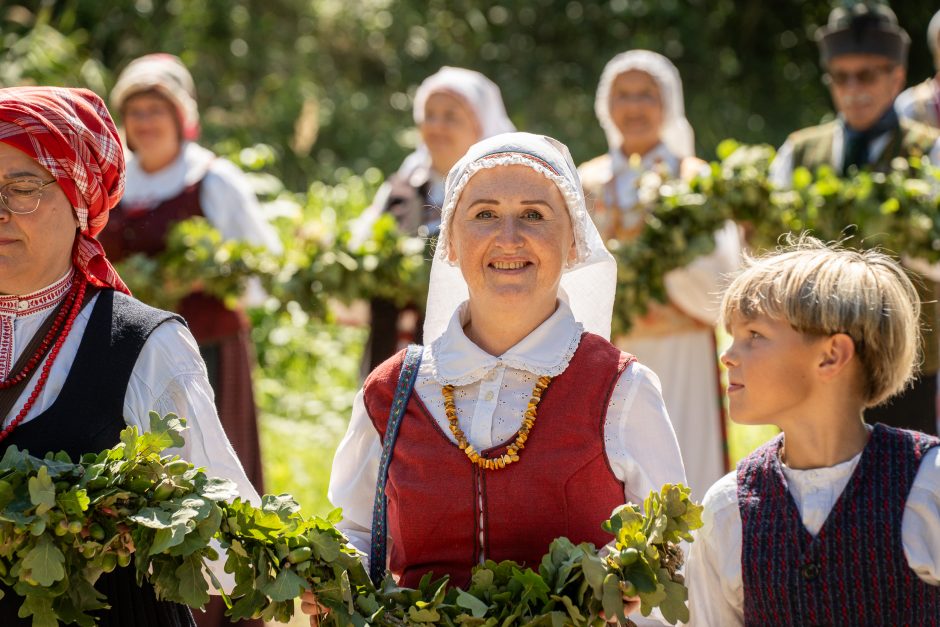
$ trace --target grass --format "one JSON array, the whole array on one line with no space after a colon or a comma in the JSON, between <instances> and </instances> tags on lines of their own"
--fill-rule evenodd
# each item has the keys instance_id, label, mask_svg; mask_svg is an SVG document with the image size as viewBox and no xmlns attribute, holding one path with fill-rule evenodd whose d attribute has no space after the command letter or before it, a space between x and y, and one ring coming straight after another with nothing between
<instances>
[{"instance_id":1,"label":"grass","mask_svg":"<svg viewBox=\"0 0 940 627\"><path fill-rule=\"evenodd\" d=\"M259 366L255 379L256 398L259 406L261 439L266 486L264 491L276 494L291 493L308 515L324 515L332 509L326 496L334 451L347 426L355 393L359 386L359 366L365 334L363 329L312 320L300 311L273 320L257 319L254 329Z\"/></svg>"},{"instance_id":2,"label":"grass","mask_svg":"<svg viewBox=\"0 0 940 627\"><path fill-rule=\"evenodd\" d=\"M291 493L307 515L324 515L333 508L326 497L334 451L346 428L358 382L358 371L364 337L364 330L312 320L298 310L279 318L259 317L254 320L254 335L259 364L255 377L256 396L259 407L261 443L267 494ZM301 614L299 599L295 604L295 614L287 627L308 627L310 618ZM282 623L269 623L270 627L282 626Z\"/></svg>"},{"instance_id":3,"label":"grass","mask_svg":"<svg viewBox=\"0 0 940 627\"><path fill-rule=\"evenodd\" d=\"M261 431L262 451L277 451L264 456L264 466L266 491L273 494L291 493L298 502L306 514L323 516L333 509L326 497L334 451L343 433L316 425L274 416L265 416L262 420Z\"/></svg>"},{"instance_id":4,"label":"grass","mask_svg":"<svg viewBox=\"0 0 940 627\"><path fill-rule=\"evenodd\" d=\"M766 425L756 426L738 425L728 420L728 438L729 454L732 466L759 446L775 436L779 432L776 427Z\"/></svg>"}]
</instances>

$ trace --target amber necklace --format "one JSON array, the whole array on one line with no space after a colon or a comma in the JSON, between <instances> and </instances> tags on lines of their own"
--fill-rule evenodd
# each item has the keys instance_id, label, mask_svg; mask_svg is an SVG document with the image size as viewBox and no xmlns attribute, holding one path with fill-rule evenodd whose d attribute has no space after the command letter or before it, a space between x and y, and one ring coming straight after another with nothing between
<instances>
[{"instance_id":1,"label":"amber necklace","mask_svg":"<svg viewBox=\"0 0 940 627\"><path fill-rule=\"evenodd\" d=\"M460 449L463 450L472 463L486 470L495 470L502 469L514 462L519 461L519 456L534 425L537 415L537 407L544 391L552 380L551 376L541 376L536 383L523 418L522 424L513 443L509 445L505 454L499 457L491 459L482 457L467 440L465 435L459 427L457 412L454 400L454 385L446 385L442 387L442 393L444 400L444 406L450 429L454 436Z\"/></svg>"}]
</instances>

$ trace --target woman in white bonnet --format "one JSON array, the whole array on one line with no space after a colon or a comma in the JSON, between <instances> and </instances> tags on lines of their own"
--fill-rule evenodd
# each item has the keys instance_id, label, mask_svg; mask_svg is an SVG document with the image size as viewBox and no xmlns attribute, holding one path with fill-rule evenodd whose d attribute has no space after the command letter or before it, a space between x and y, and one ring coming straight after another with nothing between
<instances>
[{"instance_id":1,"label":"woman in white bonnet","mask_svg":"<svg viewBox=\"0 0 940 627\"><path fill-rule=\"evenodd\" d=\"M402 233L423 237L436 236L439 229L444 192L444 177L457 160L477 141L497 134L516 130L506 112L499 87L481 73L463 68L445 66L422 82L416 91L413 110L414 120L420 135L420 143L379 190L370 206L357 221L353 228L358 240L366 238L376 220L385 212L393 215ZM421 307L416 304L401 311L393 302L377 299L370 302L371 328L363 362L363 377L411 340L421 342Z\"/></svg>"},{"instance_id":2,"label":"woman in white bonnet","mask_svg":"<svg viewBox=\"0 0 940 627\"><path fill-rule=\"evenodd\" d=\"M709 486L724 474L727 462L724 450L724 426L714 329L718 298L725 276L739 265L740 239L736 226L730 223L715 235L716 251L665 277L669 300L666 304L652 303L648 315L633 321L630 336L614 338L615 345L632 353L659 375L666 404L676 432L694 496L701 499ZM579 169L591 212L605 242L615 240L626 246L642 232L646 210L639 195L642 179L692 177L706 165L694 156L693 131L684 113L681 81L676 67L661 54L645 50L633 50L615 56L604 68L597 91L595 111L608 139L609 152L582 165Z\"/></svg>"},{"instance_id":3,"label":"woman in white bonnet","mask_svg":"<svg viewBox=\"0 0 940 627\"><path fill-rule=\"evenodd\" d=\"M536 569L551 541L558 536L603 545L611 539L599 527L615 507L627 501L638 502L666 482L684 482L685 473L654 373L608 342L617 267L587 214L579 179L566 147L552 138L524 133L507 133L479 142L451 169L446 181L439 243L433 262L425 325L425 346L396 354L373 371L356 398L350 426L336 453L330 481L330 500L345 513L340 528L371 561L374 579L387 567L402 585L415 587L425 572L450 575L452 584L467 587L472 568L486 559L511 559ZM394 432L392 412L398 406L405 407L393 448L383 454L383 438ZM322 609L310 593L302 606L315 626ZM410 372L415 373L413 393L403 396Z\"/></svg>"}]
</instances>

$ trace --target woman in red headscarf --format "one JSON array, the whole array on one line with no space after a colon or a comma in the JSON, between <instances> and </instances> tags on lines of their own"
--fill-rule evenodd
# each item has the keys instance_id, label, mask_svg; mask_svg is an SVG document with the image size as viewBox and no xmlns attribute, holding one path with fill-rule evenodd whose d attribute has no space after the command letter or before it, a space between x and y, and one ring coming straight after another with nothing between
<instances>
[{"instance_id":1,"label":"woman in red headscarf","mask_svg":"<svg viewBox=\"0 0 940 627\"><path fill-rule=\"evenodd\" d=\"M42 458L48 452L66 451L73 459L116 445L121 429L134 424L142 431L149 429L149 411L174 412L188 419L187 444L177 453L213 474L234 480L245 498L258 499L218 421L206 370L193 337L178 316L149 307L132 298L94 237L104 226L124 190L124 156L116 129L101 99L89 90L40 87L0 89L0 420L0 457L12 444ZM133 570L127 567L102 576L97 585L111 607L96 614L99 625L190 626L194 622L188 608L156 599L150 584L137 587ZM10 590L0 600L0 622L4 627L32 624L17 615L22 600Z\"/></svg>"}]
</instances>

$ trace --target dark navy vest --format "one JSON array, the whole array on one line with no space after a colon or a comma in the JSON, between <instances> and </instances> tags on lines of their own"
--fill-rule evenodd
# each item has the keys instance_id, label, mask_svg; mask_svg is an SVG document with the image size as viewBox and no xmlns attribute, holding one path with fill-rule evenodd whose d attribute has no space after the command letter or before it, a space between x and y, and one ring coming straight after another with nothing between
<instances>
[{"instance_id":1,"label":"dark navy vest","mask_svg":"<svg viewBox=\"0 0 940 627\"><path fill-rule=\"evenodd\" d=\"M742 524L742 565L745 625L751 626L928 626L940 624L940 587L924 583L909 567L902 546L901 525L906 501L924 454L940 440L921 433L891 428L877 423L854 472L816 538L804 528L796 505L791 496L779 460L782 434L740 462L737 469L738 501Z\"/></svg>"},{"instance_id":2,"label":"dark navy vest","mask_svg":"<svg viewBox=\"0 0 940 627\"><path fill-rule=\"evenodd\" d=\"M119 442L119 432L127 426L123 417L124 397L134 366L147 338L161 324L171 319L182 320L177 316L148 306L119 292L104 290L99 294L65 384L53 404L44 412L16 428L8 438L0 444L0 458L11 444L40 458L49 452L66 451L75 462L82 454L110 448ZM119 627L186 627L194 625L189 608L156 599L153 588L147 583L137 587L133 568L129 567L103 575L94 586L107 597L112 609L94 612L98 626ZM5 595L0 601L0 624L4 627L28 627L33 621L16 617L22 598L5 588Z\"/></svg>"}]
</instances>

